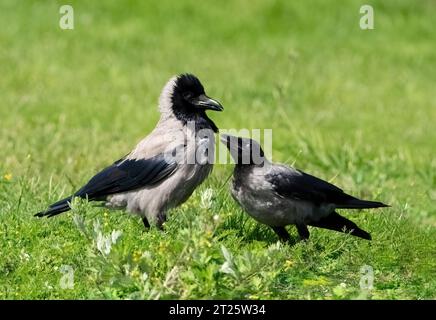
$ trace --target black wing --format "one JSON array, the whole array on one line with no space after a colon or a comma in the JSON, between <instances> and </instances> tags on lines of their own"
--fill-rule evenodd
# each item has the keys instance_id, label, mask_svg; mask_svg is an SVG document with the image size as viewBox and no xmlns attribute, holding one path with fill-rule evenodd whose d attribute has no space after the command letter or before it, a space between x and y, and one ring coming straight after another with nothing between
<instances>
[{"instance_id":1,"label":"black wing","mask_svg":"<svg viewBox=\"0 0 436 320\"><path fill-rule=\"evenodd\" d=\"M88 183L70 197L61 200L51 205L46 211L35 214L39 217L46 216L52 216L70 210L69 203L75 197L86 198L89 200L103 200L110 195L131 191L147 186L153 186L169 176L174 172L177 166L176 160L165 156L165 154L160 154L156 156L148 159L141 159L137 160L131 159L120 159L94 176Z\"/></svg>"},{"instance_id":2,"label":"black wing","mask_svg":"<svg viewBox=\"0 0 436 320\"><path fill-rule=\"evenodd\" d=\"M109 195L130 191L146 186L150 186L154 185L162 180L172 174L177 165L176 162L167 162L164 155L159 155L152 158L136 160L130 159L122 160L117 162L103 170L92 178L87 184L74 194L74 196L86 197L90 200L99 200Z\"/></svg>"},{"instance_id":3,"label":"black wing","mask_svg":"<svg viewBox=\"0 0 436 320\"><path fill-rule=\"evenodd\" d=\"M308 201L319 205L323 203L335 204L337 208L353 208L357 209L366 208L387 207L388 206L380 202L361 200L347 194L341 189L323 180L299 170L293 170L289 168L281 168L281 170L274 170L269 174L266 177L269 182L273 184L275 192L282 196L300 200Z\"/></svg>"}]
</instances>

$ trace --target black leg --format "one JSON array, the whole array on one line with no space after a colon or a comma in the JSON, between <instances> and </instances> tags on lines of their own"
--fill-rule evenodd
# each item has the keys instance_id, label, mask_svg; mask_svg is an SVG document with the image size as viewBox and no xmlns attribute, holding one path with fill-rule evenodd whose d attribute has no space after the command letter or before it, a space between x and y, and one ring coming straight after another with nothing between
<instances>
[{"instance_id":1,"label":"black leg","mask_svg":"<svg viewBox=\"0 0 436 320\"><path fill-rule=\"evenodd\" d=\"M148 230L150 227L150 225L146 217L143 217L142 221L146 230Z\"/></svg>"},{"instance_id":2,"label":"black leg","mask_svg":"<svg viewBox=\"0 0 436 320\"><path fill-rule=\"evenodd\" d=\"M163 230L163 225L166 221L166 213L159 213L157 219L157 227L161 230Z\"/></svg>"},{"instance_id":3,"label":"black leg","mask_svg":"<svg viewBox=\"0 0 436 320\"><path fill-rule=\"evenodd\" d=\"M301 240L308 240L310 235L309 231L307 227L307 225L303 224L297 224L296 227Z\"/></svg>"},{"instance_id":4,"label":"black leg","mask_svg":"<svg viewBox=\"0 0 436 320\"><path fill-rule=\"evenodd\" d=\"M286 242L287 243L291 242L291 238L285 227L282 227L272 226L273 231L274 231L282 242Z\"/></svg>"}]
</instances>

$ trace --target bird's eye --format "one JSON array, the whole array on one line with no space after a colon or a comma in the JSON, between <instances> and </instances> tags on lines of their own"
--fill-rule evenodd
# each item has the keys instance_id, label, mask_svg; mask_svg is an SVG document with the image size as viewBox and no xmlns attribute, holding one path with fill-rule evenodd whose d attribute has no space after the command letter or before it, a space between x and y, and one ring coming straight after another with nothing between
<instances>
[{"instance_id":1,"label":"bird's eye","mask_svg":"<svg viewBox=\"0 0 436 320\"><path fill-rule=\"evenodd\" d=\"M184 99L187 100L191 99L193 97L193 93L191 92L185 92L183 95Z\"/></svg>"}]
</instances>

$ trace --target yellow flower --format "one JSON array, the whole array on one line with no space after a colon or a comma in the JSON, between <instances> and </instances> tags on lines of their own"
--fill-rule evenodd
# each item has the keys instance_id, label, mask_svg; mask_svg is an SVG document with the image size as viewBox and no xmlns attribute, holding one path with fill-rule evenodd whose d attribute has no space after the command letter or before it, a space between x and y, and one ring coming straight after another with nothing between
<instances>
[{"instance_id":1,"label":"yellow flower","mask_svg":"<svg viewBox=\"0 0 436 320\"><path fill-rule=\"evenodd\" d=\"M303 280L303 286L321 286L330 284L330 282L326 277L322 276L319 277L314 279L307 279Z\"/></svg>"},{"instance_id":2,"label":"yellow flower","mask_svg":"<svg viewBox=\"0 0 436 320\"><path fill-rule=\"evenodd\" d=\"M294 262L291 260L286 260L285 263L285 270L287 270L291 268L293 266Z\"/></svg>"},{"instance_id":3,"label":"yellow flower","mask_svg":"<svg viewBox=\"0 0 436 320\"><path fill-rule=\"evenodd\" d=\"M13 176L11 173L8 173L4 175L4 179L8 181L12 180Z\"/></svg>"},{"instance_id":4,"label":"yellow flower","mask_svg":"<svg viewBox=\"0 0 436 320\"><path fill-rule=\"evenodd\" d=\"M158 250L162 252L165 252L167 248L167 244L163 242L162 241L159 245Z\"/></svg>"},{"instance_id":5,"label":"yellow flower","mask_svg":"<svg viewBox=\"0 0 436 320\"><path fill-rule=\"evenodd\" d=\"M135 251L133 254L133 260L134 262L138 262L141 258L141 252L139 251Z\"/></svg>"},{"instance_id":6,"label":"yellow flower","mask_svg":"<svg viewBox=\"0 0 436 320\"><path fill-rule=\"evenodd\" d=\"M208 239L207 239L204 238L200 240L200 244L201 246L205 246L210 248L212 245Z\"/></svg>"},{"instance_id":7,"label":"yellow flower","mask_svg":"<svg viewBox=\"0 0 436 320\"><path fill-rule=\"evenodd\" d=\"M139 277L141 275L138 269L136 267L131 273L130 271L130 275L133 277Z\"/></svg>"}]
</instances>

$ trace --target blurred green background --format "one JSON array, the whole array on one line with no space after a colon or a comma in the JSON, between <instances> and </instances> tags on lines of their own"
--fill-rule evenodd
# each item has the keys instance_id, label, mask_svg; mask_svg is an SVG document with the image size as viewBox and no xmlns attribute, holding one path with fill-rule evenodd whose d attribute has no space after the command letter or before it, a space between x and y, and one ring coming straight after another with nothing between
<instances>
[{"instance_id":1,"label":"blurred green background","mask_svg":"<svg viewBox=\"0 0 436 320\"><path fill-rule=\"evenodd\" d=\"M372 244L324 231L315 231L311 245L283 249L274 265L265 254L265 246L275 242L274 235L248 218L224 191L217 193L215 210L197 209L201 190L207 187L228 189L221 184L231 172L230 166L217 166L212 176L185 206L175 211L166 235L153 230L144 235L137 220L117 212L105 217L107 229L121 228L128 236L121 245L125 251L112 264L117 264L135 250L147 250L156 255L148 270L150 286L163 290L157 298L222 297L227 298L352 298L360 295L358 288L359 266L370 263L379 272L375 291L366 298L435 298L436 150L436 104L435 100L436 60L435 1L410 1L219 1L24 1L0 0L0 298L126 298L140 286L133 275L125 276L135 283L126 289L102 277L107 266L98 264L92 254L85 254L82 247L92 249L92 240L86 240L74 226L71 213L53 220L35 220L33 214L82 184L95 172L126 153L153 128L158 118L157 99L164 84L174 74L190 71L199 77L210 95L223 103L226 112L210 115L220 128L273 128L273 160L291 163L306 171L332 181L357 196L379 199L391 204L393 209L355 214L352 218L373 234ZM218 269L222 262L221 243L233 250L259 255L251 271L261 283L229 278ZM75 290L61 290L56 286L60 273L54 271L63 263L77 266ZM371 3L375 12L375 30L360 30L359 7ZM222 222L210 236L210 246L198 244L203 232L203 220L219 214ZM191 260L177 261L184 242L193 240L199 247L193 246L192 259L202 252L205 262L196 268ZM59 7L68 3L74 7L74 30L60 30ZM168 274L178 263L180 274L170 291L163 285ZM101 216L101 210L88 207L86 216L91 220ZM166 244L169 251L167 259L158 245ZM99 270L96 275L88 277L90 269ZM144 293L133 297L156 298ZM322 256L330 250L341 254ZM302 273L300 266L313 266ZM183 227L193 239L187 240ZM339 286L344 280L349 287Z\"/></svg>"}]
</instances>

